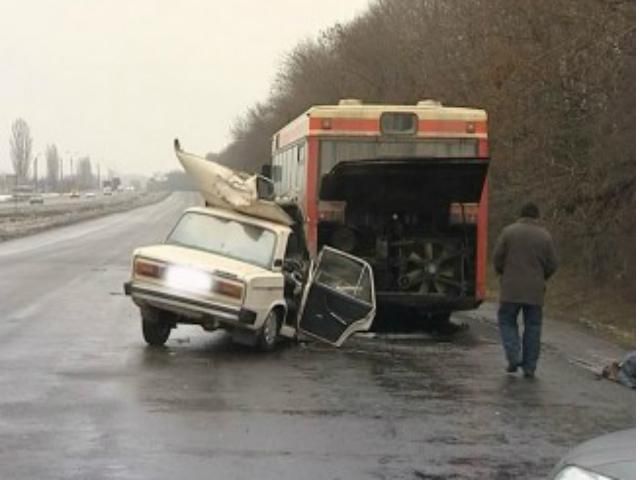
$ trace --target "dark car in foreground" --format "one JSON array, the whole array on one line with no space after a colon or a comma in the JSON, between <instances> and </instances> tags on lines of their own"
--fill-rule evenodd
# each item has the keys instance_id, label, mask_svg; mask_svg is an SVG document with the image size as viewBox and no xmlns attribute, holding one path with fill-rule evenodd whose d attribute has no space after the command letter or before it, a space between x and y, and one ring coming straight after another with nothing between
<instances>
[{"instance_id":1,"label":"dark car in foreground","mask_svg":"<svg viewBox=\"0 0 640 480\"><path fill-rule=\"evenodd\" d=\"M551 480L631 480L636 479L635 452L635 442L636 432L635 428L604 435L580 444L561 459L552 472L549 478Z\"/></svg>"}]
</instances>

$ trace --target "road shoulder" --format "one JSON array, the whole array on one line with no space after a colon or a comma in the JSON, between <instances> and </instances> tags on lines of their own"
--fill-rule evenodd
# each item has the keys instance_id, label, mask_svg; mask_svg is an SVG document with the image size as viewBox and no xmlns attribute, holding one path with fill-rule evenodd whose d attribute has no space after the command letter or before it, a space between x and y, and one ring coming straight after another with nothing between
<instances>
[{"instance_id":1,"label":"road shoulder","mask_svg":"<svg viewBox=\"0 0 640 480\"><path fill-rule=\"evenodd\" d=\"M123 201L97 202L92 201L77 204L70 208L56 208L30 209L23 212L19 210L17 214L10 209L0 214L0 242L28 236L45 231L130 210L160 202L168 197L171 192L151 192L130 197Z\"/></svg>"},{"instance_id":2,"label":"road shoulder","mask_svg":"<svg viewBox=\"0 0 640 480\"><path fill-rule=\"evenodd\" d=\"M604 366L622 358L627 351L619 345L608 339L596 337L593 332L584 326L573 322L567 322L545 315L543 322L542 344L544 349L550 350L564 357L571 363L587 369L595 373L601 372ZM458 318L468 322L481 322L492 327L497 331L497 303L487 302L474 311L458 313Z\"/></svg>"}]
</instances>

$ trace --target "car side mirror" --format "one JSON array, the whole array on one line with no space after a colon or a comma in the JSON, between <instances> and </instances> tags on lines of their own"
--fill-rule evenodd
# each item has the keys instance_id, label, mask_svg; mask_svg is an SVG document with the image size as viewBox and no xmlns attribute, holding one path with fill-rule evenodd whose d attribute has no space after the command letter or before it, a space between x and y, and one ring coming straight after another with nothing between
<instances>
[{"instance_id":1,"label":"car side mirror","mask_svg":"<svg viewBox=\"0 0 640 480\"><path fill-rule=\"evenodd\" d=\"M281 259L276 259L273 264L274 268L279 268L283 267L283 260Z\"/></svg>"},{"instance_id":2,"label":"car side mirror","mask_svg":"<svg viewBox=\"0 0 640 480\"><path fill-rule=\"evenodd\" d=\"M275 191L273 182L270 179L263 176L257 176L256 180L256 184L257 194L259 199L264 200L273 201L275 198Z\"/></svg>"}]
</instances>

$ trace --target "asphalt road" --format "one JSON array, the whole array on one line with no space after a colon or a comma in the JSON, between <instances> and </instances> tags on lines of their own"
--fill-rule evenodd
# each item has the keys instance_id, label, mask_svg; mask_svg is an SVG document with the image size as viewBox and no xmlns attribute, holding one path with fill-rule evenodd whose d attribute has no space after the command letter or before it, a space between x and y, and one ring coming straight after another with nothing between
<instances>
[{"instance_id":1,"label":"asphalt road","mask_svg":"<svg viewBox=\"0 0 640 480\"><path fill-rule=\"evenodd\" d=\"M489 309L459 318L468 321L471 328L448 343L423 336L356 338L339 351L314 344L284 346L270 356L232 345L225 335L182 326L174 331L166 349L148 349L142 340L137 310L122 292L122 282L127 278L132 248L161 240L186 206L199 200L193 195L175 195L159 204L0 244L0 478L5 479L276 479L513 479L541 478L570 446L587 438L635 424L635 393L609 381L597 381L574 353L599 351L604 357L617 349L562 325L549 324L538 378L532 381L504 374L502 354Z\"/></svg>"}]
</instances>

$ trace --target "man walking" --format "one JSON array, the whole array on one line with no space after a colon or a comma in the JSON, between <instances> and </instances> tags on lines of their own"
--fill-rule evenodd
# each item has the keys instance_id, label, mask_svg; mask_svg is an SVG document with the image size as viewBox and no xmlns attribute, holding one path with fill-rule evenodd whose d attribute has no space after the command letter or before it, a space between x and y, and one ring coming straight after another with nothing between
<instances>
[{"instance_id":1,"label":"man walking","mask_svg":"<svg viewBox=\"0 0 640 480\"><path fill-rule=\"evenodd\" d=\"M503 345L508 364L507 372L512 373L517 371L518 367L522 367L525 377L533 378L535 373L540 350L540 342L542 326L542 307L544 302L545 284L557 269L557 260L551 236L539 221L539 208L533 203L527 203L522 207L519 220L503 229L499 237L493 255L494 270L500 275L500 304L498 312L498 322ZM521 310L523 314L524 326L521 351L517 318Z\"/></svg>"}]
</instances>

